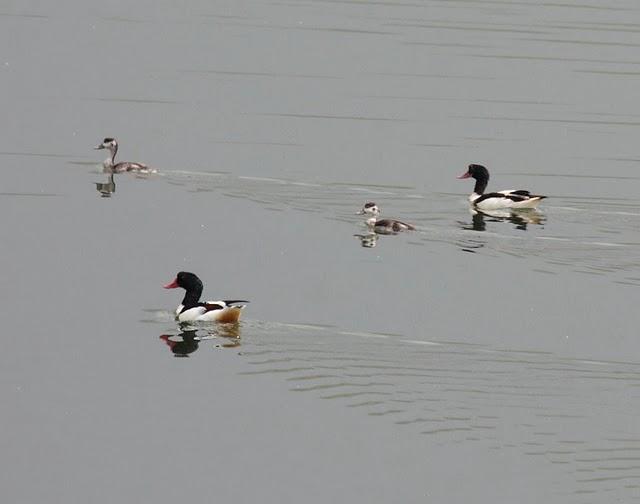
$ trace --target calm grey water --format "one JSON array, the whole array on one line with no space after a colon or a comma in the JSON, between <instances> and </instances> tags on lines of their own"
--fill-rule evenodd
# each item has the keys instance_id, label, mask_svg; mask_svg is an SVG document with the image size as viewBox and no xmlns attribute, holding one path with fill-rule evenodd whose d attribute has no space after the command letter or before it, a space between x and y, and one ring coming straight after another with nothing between
<instances>
[{"instance_id":1,"label":"calm grey water","mask_svg":"<svg viewBox=\"0 0 640 504\"><path fill-rule=\"evenodd\" d=\"M640 6L632 0L539 2L429 0L412 2L247 0L207 2L12 2L0 7L0 98L4 119L0 138L2 231L4 352L0 356L2 495L5 502L440 502L599 503L640 499L640 351L637 300L640 283L640 103ZM206 296L252 300L239 327L204 327L182 333L171 317L181 293L161 289L180 270L194 271L204 280ZM465 200L473 184L455 179L471 161L489 166L492 189L525 188L549 195L537 213L515 218L471 216ZM366 230L355 213L367 201L376 201L386 214L417 224L416 232L361 242ZM106 135L120 139L119 159L145 162L161 170L155 177L102 173L103 153L91 150Z\"/></svg>"}]
</instances>

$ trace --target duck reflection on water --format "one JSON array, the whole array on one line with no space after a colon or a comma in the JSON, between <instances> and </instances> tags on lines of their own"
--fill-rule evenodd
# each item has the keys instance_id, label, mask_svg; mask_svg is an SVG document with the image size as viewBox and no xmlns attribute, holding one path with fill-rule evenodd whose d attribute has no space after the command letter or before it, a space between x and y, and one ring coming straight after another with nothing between
<instances>
[{"instance_id":1,"label":"duck reflection on water","mask_svg":"<svg viewBox=\"0 0 640 504\"><path fill-rule=\"evenodd\" d=\"M358 234L352 235L359 239L362 247L367 248L372 248L376 246L379 237L377 233L372 232L365 234Z\"/></svg>"},{"instance_id":2,"label":"duck reflection on water","mask_svg":"<svg viewBox=\"0 0 640 504\"><path fill-rule=\"evenodd\" d=\"M99 193L101 197L109 198L116 190L116 188L113 171L107 171L107 182L95 182L96 189Z\"/></svg>"},{"instance_id":3,"label":"duck reflection on water","mask_svg":"<svg viewBox=\"0 0 640 504\"><path fill-rule=\"evenodd\" d=\"M240 323L227 323L225 324L217 324L215 328L210 328L204 329L189 327L184 327L180 333L176 335L164 334L159 337L169 348L175 357L187 357L199 349L201 341L222 339L223 342L214 346L218 348L234 348L240 345Z\"/></svg>"},{"instance_id":4,"label":"duck reflection on water","mask_svg":"<svg viewBox=\"0 0 640 504\"><path fill-rule=\"evenodd\" d=\"M179 335L175 336L165 334L160 336L160 339L164 341L176 357L187 357L199 348L200 338L196 334L197 330L188 330L180 333Z\"/></svg>"},{"instance_id":5,"label":"duck reflection on water","mask_svg":"<svg viewBox=\"0 0 640 504\"><path fill-rule=\"evenodd\" d=\"M220 323L216 324L215 328L209 330L209 333L214 337L223 339L223 343L217 346L224 348L234 348L240 346L241 330L241 322L236 322L234 323Z\"/></svg>"},{"instance_id":6,"label":"duck reflection on water","mask_svg":"<svg viewBox=\"0 0 640 504\"><path fill-rule=\"evenodd\" d=\"M470 212L472 216L472 220L471 225L465 222L460 222L463 229L478 231L486 231L486 222L511 222L517 230L527 231L528 225L533 225L542 226L546 220L545 215L536 210L521 210L505 209L486 211L481 211L470 207Z\"/></svg>"}]
</instances>

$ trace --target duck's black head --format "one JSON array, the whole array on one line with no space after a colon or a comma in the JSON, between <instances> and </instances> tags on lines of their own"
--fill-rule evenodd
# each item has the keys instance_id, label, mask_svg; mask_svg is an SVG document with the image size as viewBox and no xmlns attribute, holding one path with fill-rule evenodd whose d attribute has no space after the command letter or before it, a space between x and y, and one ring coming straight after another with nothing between
<instances>
[{"instance_id":1,"label":"duck's black head","mask_svg":"<svg viewBox=\"0 0 640 504\"><path fill-rule=\"evenodd\" d=\"M202 291L203 285L201 281L195 274L188 272L180 271L176 276L174 280L168 284L163 287L167 289L176 288L180 287L188 291Z\"/></svg>"},{"instance_id":2,"label":"duck's black head","mask_svg":"<svg viewBox=\"0 0 640 504\"><path fill-rule=\"evenodd\" d=\"M457 177L458 179L474 178L476 181L474 192L477 194L482 194L487 186L489 179L489 173L486 167L478 164L469 164L467 172Z\"/></svg>"},{"instance_id":3,"label":"duck's black head","mask_svg":"<svg viewBox=\"0 0 640 504\"><path fill-rule=\"evenodd\" d=\"M489 181L489 173L486 167L478 164L470 164L468 167L468 171L458 177L460 179L462 179L471 177L477 180L482 180Z\"/></svg>"},{"instance_id":4,"label":"duck's black head","mask_svg":"<svg viewBox=\"0 0 640 504\"><path fill-rule=\"evenodd\" d=\"M183 307L189 307L196 306L198 303L203 289L203 285L200 279L193 273L183 271L178 273L173 281L163 287L167 289L171 289L180 287L186 290L182 303Z\"/></svg>"}]
</instances>

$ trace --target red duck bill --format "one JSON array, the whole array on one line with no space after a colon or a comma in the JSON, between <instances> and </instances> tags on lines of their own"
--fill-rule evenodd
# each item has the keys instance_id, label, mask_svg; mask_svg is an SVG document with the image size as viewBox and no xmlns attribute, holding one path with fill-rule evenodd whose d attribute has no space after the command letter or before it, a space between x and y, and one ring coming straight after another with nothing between
<instances>
[{"instance_id":1,"label":"red duck bill","mask_svg":"<svg viewBox=\"0 0 640 504\"><path fill-rule=\"evenodd\" d=\"M174 279L174 280L166 285L162 286L166 289L178 288L179 287L177 278Z\"/></svg>"}]
</instances>

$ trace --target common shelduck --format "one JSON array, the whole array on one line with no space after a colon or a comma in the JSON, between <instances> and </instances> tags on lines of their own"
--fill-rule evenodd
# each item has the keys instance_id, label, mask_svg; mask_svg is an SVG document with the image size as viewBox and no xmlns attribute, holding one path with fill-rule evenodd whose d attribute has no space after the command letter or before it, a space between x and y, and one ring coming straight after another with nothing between
<instances>
[{"instance_id":1,"label":"common shelduck","mask_svg":"<svg viewBox=\"0 0 640 504\"><path fill-rule=\"evenodd\" d=\"M211 321L228 323L231 322L237 322L243 309L248 301L242 300L225 300L200 302L203 286L202 282L195 274L187 272L179 272L174 280L163 287L169 289L180 287L186 290L185 295L181 303L176 310L176 320L181 322L204 321Z\"/></svg>"},{"instance_id":2,"label":"common shelduck","mask_svg":"<svg viewBox=\"0 0 640 504\"><path fill-rule=\"evenodd\" d=\"M545 196L532 194L526 190L507 190L488 193L484 193L489 180L489 172L484 166L476 164L472 164L468 166L468 171L458 177L459 179L474 178L476 181L473 193L469 197L469 202L476 208L480 210L488 210L504 208L535 208Z\"/></svg>"},{"instance_id":3,"label":"common shelduck","mask_svg":"<svg viewBox=\"0 0 640 504\"><path fill-rule=\"evenodd\" d=\"M157 173L157 170L141 163L131 162L123 162L115 163L115 157L118 150L118 144L115 138L106 137L99 145L94 148L95 150L108 149L111 155L102 164L107 171L111 171L116 173L127 172L146 173L144 174L153 173Z\"/></svg>"},{"instance_id":4,"label":"common shelduck","mask_svg":"<svg viewBox=\"0 0 640 504\"><path fill-rule=\"evenodd\" d=\"M396 234L399 232L407 230L415 230L414 226L401 221L390 219L382 219L378 220L377 217L380 213L380 208L373 202L366 202L358 215L370 215L365 222L370 229L380 234Z\"/></svg>"}]
</instances>

